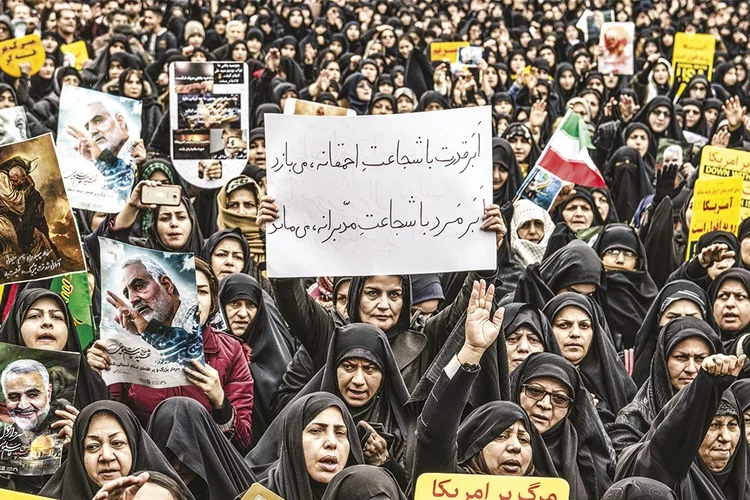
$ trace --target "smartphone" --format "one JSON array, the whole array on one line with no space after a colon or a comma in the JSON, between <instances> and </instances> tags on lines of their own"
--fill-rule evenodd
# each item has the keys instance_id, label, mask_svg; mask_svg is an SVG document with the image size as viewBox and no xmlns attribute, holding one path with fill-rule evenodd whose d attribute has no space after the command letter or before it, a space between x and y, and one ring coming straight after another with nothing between
<instances>
[{"instance_id":1,"label":"smartphone","mask_svg":"<svg viewBox=\"0 0 750 500\"><path fill-rule=\"evenodd\" d=\"M141 193L141 203L145 205L155 205L176 206L180 205L182 196L182 188L177 185L163 185L154 187L148 186L143 186Z\"/></svg>"}]
</instances>

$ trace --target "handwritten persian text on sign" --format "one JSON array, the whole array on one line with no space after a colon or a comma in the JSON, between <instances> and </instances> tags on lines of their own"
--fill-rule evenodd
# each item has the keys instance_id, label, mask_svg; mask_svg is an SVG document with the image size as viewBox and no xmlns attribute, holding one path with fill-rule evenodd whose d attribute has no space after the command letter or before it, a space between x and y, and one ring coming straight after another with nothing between
<instances>
[{"instance_id":1,"label":"handwritten persian text on sign","mask_svg":"<svg viewBox=\"0 0 750 500\"><path fill-rule=\"evenodd\" d=\"M490 107L391 116L325 117L270 115L266 117L269 193L275 197L281 217L267 228L268 270L270 276L281 277L426 273L495 268L494 235L480 230L484 207L492 202Z\"/></svg>"},{"instance_id":2,"label":"handwritten persian text on sign","mask_svg":"<svg viewBox=\"0 0 750 500\"><path fill-rule=\"evenodd\" d=\"M462 500L569 500L569 485L564 479L558 478L536 477L522 477L483 475L427 473L420 476L417 481L415 493L415 500L431 500L440 498Z\"/></svg>"},{"instance_id":3,"label":"handwritten persian text on sign","mask_svg":"<svg viewBox=\"0 0 750 500\"><path fill-rule=\"evenodd\" d=\"M453 63L458 62L458 52L460 47L467 47L471 44L468 42L434 42L430 44L430 61L447 61Z\"/></svg>"},{"instance_id":4,"label":"handwritten persian text on sign","mask_svg":"<svg viewBox=\"0 0 750 500\"><path fill-rule=\"evenodd\" d=\"M688 260L695 255L696 245L701 236L709 232L722 230L736 235L739 224L743 183L742 179L735 177L718 179L697 179L695 186L691 222L689 232L689 239L688 252L686 256Z\"/></svg>"},{"instance_id":5,"label":"handwritten persian text on sign","mask_svg":"<svg viewBox=\"0 0 750 500\"><path fill-rule=\"evenodd\" d=\"M743 181L741 211L740 212L741 220L750 217L750 152L736 150L711 146L707 146L703 148L700 164L700 173L699 177L702 179L713 179L729 177L740 177Z\"/></svg>"},{"instance_id":6,"label":"handwritten persian text on sign","mask_svg":"<svg viewBox=\"0 0 750 500\"><path fill-rule=\"evenodd\" d=\"M40 70L44 63L46 55L39 35L33 34L20 38L7 40L0 43L0 69L11 77L16 78L21 77L21 70L19 64L26 63L30 64L29 72L29 76L35 75Z\"/></svg>"}]
</instances>

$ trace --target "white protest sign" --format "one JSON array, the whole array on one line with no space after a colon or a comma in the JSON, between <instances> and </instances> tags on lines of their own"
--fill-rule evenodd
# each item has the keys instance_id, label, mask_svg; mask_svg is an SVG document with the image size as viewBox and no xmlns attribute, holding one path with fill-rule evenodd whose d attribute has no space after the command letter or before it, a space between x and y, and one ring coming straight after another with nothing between
<instances>
[{"instance_id":1,"label":"white protest sign","mask_svg":"<svg viewBox=\"0 0 750 500\"><path fill-rule=\"evenodd\" d=\"M495 235L480 230L484 207L492 203L491 111L489 107L384 116L331 117L266 115L267 166L269 194L275 197L281 217L266 228L268 276L283 277L409 274L492 269L496 267Z\"/></svg>"}]
</instances>

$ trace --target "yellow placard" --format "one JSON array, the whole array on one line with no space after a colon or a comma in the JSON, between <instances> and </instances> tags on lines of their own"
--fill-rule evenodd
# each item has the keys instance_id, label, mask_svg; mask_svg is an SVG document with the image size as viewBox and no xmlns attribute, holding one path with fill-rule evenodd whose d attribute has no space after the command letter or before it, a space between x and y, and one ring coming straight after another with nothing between
<instances>
[{"instance_id":1,"label":"yellow placard","mask_svg":"<svg viewBox=\"0 0 750 500\"><path fill-rule=\"evenodd\" d=\"M750 217L750 152L748 152L712 146L705 146L702 152L700 166L700 173L699 178L704 179L713 179L729 177L739 177L743 179L741 208L740 213L741 221Z\"/></svg>"},{"instance_id":2,"label":"yellow placard","mask_svg":"<svg viewBox=\"0 0 750 500\"><path fill-rule=\"evenodd\" d=\"M284 500L284 499L263 486L258 483L254 483L246 492L243 496L241 500Z\"/></svg>"},{"instance_id":3,"label":"yellow placard","mask_svg":"<svg viewBox=\"0 0 750 500\"><path fill-rule=\"evenodd\" d=\"M454 500L569 500L569 486L565 479L528 476L519 477L487 475L426 473L420 476L417 481L415 493L415 500L431 500L435 499Z\"/></svg>"},{"instance_id":4,"label":"yellow placard","mask_svg":"<svg viewBox=\"0 0 750 500\"><path fill-rule=\"evenodd\" d=\"M430 44L430 61L447 61L451 63L458 63L458 52L460 47L467 47L471 44L467 41L460 42L434 42Z\"/></svg>"},{"instance_id":5,"label":"yellow placard","mask_svg":"<svg viewBox=\"0 0 750 500\"><path fill-rule=\"evenodd\" d=\"M739 226L743 184L743 180L738 177L726 177L717 179L706 179L700 178L696 181L694 190L692 214L689 231L688 250L686 254L686 261L695 256L697 243L701 236L712 231L726 231L736 235Z\"/></svg>"},{"instance_id":6,"label":"yellow placard","mask_svg":"<svg viewBox=\"0 0 750 500\"><path fill-rule=\"evenodd\" d=\"M29 76L36 74L42 67L46 56L39 35L34 34L23 37L0 42L0 69L11 77L18 78L22 75L19 64L28 62L31 66Z\"/></svg>"},{"instance_id":7,"label":"yellow placard","mask_svg":"<svg viewBox=\"0 0 750 500\"><path fill-rule=\"evenodd\" d=\"M88 50L85 41L81 40L63 45L61 45L60 49L63 54L72 54L75 58L75 67L79 72L82 68L83 64L89 60Z\"/></svg>"},{"instance_id":8,"label":"yellow placard","mask_svg":"<svg viewBox=\"0 0 750 500\"><path fill-rule=\"evenodd\" d=\"M680 96L692 77L696 74L704 74L710 83L711 80L716 40L713 35L707 34L691 34L680 32L675 35L674 47L672 59L673 79L678 78L682 80L682 84L680 89L678 89L677 96Z\"/></svg>"},{"instance_id":9,"label":"yellow placard","mask_svg":"<svg viewBox=\"0 0 750 500\"><path fill-rule=\"evenodd\" d=\"M27 494L4 489L0 489L0 499L5 500L53 500L48 497L45 497Z\"/></svg>"}]
</instances>

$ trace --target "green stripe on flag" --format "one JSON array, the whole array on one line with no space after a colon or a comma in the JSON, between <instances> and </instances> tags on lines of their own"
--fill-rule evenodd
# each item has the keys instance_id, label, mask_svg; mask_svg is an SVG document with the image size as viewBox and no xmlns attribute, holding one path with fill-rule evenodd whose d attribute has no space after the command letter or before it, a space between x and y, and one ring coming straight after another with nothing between
<instances>
[{"instance_id":1,"label":"green stripe on flag","mask_svg":"<svg viewBox=\"0 0 750 500\"><path fill-rule=\"evenodd\" d=\"M568 110L563 121L559 127L559 130L579 142L580 146L590 149L595 149L591 141L590 134L585 122L581 116L571 110Z\"/></svg>"}]
</instances>

